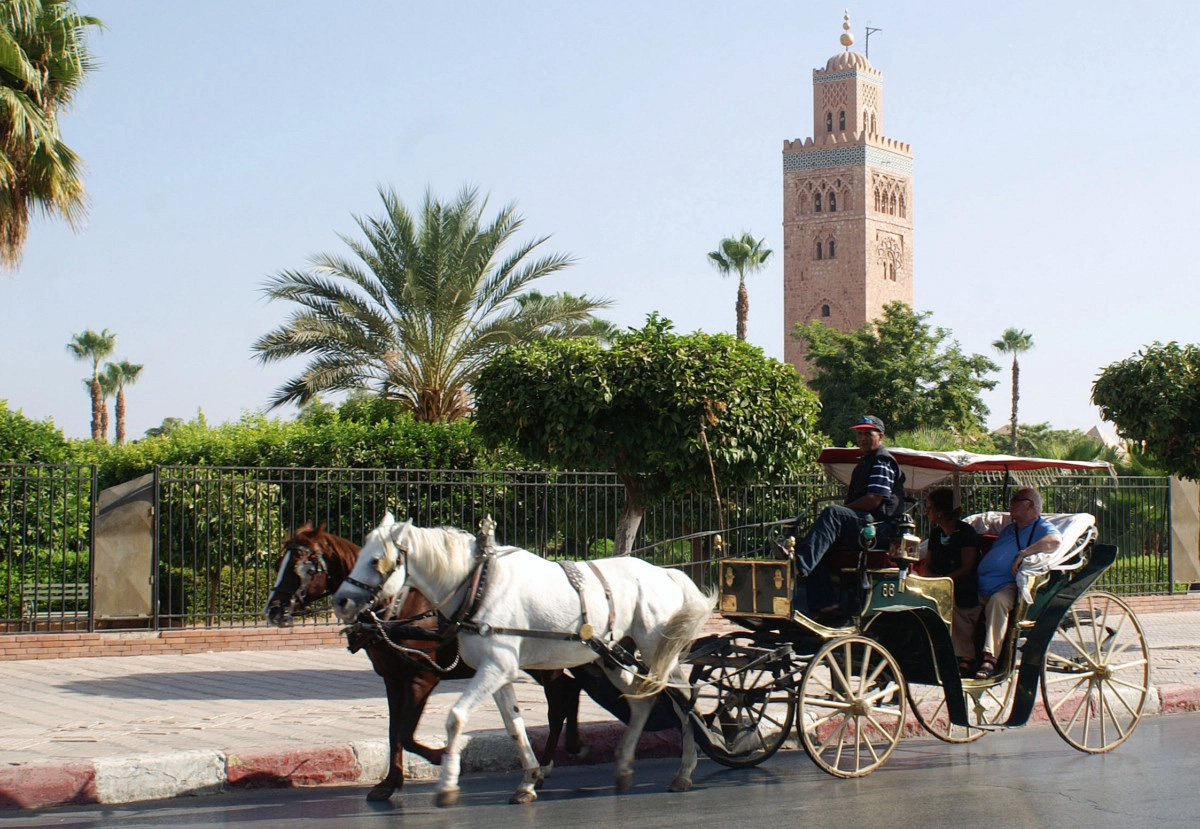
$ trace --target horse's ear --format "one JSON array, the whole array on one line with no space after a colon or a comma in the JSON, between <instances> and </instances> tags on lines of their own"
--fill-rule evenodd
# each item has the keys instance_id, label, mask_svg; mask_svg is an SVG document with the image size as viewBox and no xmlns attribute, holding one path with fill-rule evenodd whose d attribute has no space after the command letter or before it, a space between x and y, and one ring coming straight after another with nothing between
<instances>
[{"instance_id":1,"label":"horse's ear","mask_svg":"<svg viewBox=\"0 0 1200 829\"><path fill-rule=\"evenodd\" d=\"M392 526L395 522L393 514L389 511L387 511L380 525L381 527L386 528Z\"/></svg>"},{"instance_id":2,"label":"horse's ear","mask_svg":"<svg viewBox=\"0 0 1200 829\"><path fill-rule=\"evenodd\" d=\"M313 529L313 525L311 520L307 520L296 530L296 534L304 532L308 532Z\"/></svg>"},{"instance_id":3,"label":"horse's ear","mask_svg":"<svg viewBox=\"0 0 1200 829\"><path fill-rule=\"evenodd\" d=\"M319 533L325 533L327 524L324 520L317 526L316 531Z\"/></svg>"}]
</instances>

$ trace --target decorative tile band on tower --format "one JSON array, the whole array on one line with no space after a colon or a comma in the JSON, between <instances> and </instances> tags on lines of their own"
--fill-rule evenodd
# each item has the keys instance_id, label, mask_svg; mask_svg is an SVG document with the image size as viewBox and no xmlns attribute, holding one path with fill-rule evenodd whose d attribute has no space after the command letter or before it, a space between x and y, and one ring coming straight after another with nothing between
<instances>
[{"instance_id":1,"label":"decorative tile band on tower","mask_svg":"<svg viewBox=\"0 0 1200 829\"><path fill-rule=\"evenodd\" d=\"M848 165L870 165L909 175L913 172L913 158L871 146L848 146L794 153L784 153L783 158L783 169L785 173L809 170L816 170Z\"/></svg>"}]
</instances>

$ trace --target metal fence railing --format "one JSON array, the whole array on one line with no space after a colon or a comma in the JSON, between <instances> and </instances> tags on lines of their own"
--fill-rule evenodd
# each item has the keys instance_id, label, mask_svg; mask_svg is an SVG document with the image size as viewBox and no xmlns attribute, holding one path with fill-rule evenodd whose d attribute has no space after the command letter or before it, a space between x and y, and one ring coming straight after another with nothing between
<instances>
[{"instance_id":1,"label":"metal fence railing","mask_svg":"<svg viewBox=\"0 0 1200 829\"><path fill-rule=\"evenodd\" d=\"M496 539L557 559L608 556L624 501L624 489L615 475L562 472L161 467L155 471L152 580L154 612L144 623L153 627L257 625L273 582L282 541L306 520L325 524L328 531L358 542L388 511L423 526L452 525L472 530L486 514L496 520ZM93 467L0 465L0 631L57 630L104 627L106 621L92 619L90 599L72 585L93 586L96 471ZM814 474L787 485L755 487L723 493L721 510L711 497L680 498L647 509L633 544L639 555L657 564L682 568L704 587L714 582L714 533L725 536L724 556L762 553L781 520L808 515L814 497L838 494L844 489L826 476ZM1169 593L1175 589L1170 568L1170 508L1167 479L1056 475L1023 480L1044 492L1047 512L1091 512L1097 516L1101 539L1122 549L1116 565L1104 576L1100 586L1126 593ZM1005 484L1000 476L962 475L964 513L1005 507ZM35 585L44 585L34 618L27 618ZM923 535L923 506L913 510Z\"/></svg>"},{"instance_id":2,"label":"metal fence railing","mask_svg":"<svg viewBox=\"0 0 1200 829\"><path fill-rule=\"evenodd\" d=\"M38 629L62 631L91 630L93 626L90 596L92 577L94 509L97 491L97 473L94 465L56 464L4 464L0 464L0 631L18 632Z\"/></svg>"}]
</instances>

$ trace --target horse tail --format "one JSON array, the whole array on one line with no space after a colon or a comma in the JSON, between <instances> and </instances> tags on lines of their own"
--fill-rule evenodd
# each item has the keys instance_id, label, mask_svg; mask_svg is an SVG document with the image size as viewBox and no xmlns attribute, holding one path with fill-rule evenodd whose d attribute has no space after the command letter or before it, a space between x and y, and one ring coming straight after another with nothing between
<instances>
[{"instance_id":1,"label":"horse tail","mask_svg":"<svg viewBox=\"0 0 1200 829\"><path fill-rule=\"evenodd\" d=\"M643 698L656 695L667 687L681 657L698 637L711 616L716 603L717 595L715 591L705 594L686 575L674 570L668 570L682 590L684 603L671 616L664 626L659 639L648 658L647 665L648 671L635 693L628 695L634 698Z\"/></svg>"}]
</instances>

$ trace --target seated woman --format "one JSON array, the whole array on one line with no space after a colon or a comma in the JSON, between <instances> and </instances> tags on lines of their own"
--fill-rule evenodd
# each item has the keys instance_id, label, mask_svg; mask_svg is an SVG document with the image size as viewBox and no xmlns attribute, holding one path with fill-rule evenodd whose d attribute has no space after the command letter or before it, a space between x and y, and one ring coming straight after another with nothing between
<instances>
[{"instance_id":1,"label":"seated woman","mask_svg":"<svg viewBox=\"0 0 1200 829\"><path fill-rule=\"evenodd\" d=\"M954 581L954 604L951 632L961 676L970 676L974 668L975 654L975 631L981 611L978 598L976 571L979 555L979 541L976 531L969 525L959 519L960 510L954 506L954 493L950 488L941 487L928 492L925 505L930 524L930 532L927 544L928 554L924 568L924 576L948 576Z\"/></svg>"}]
</instances>

